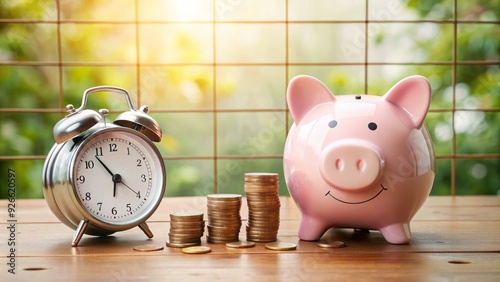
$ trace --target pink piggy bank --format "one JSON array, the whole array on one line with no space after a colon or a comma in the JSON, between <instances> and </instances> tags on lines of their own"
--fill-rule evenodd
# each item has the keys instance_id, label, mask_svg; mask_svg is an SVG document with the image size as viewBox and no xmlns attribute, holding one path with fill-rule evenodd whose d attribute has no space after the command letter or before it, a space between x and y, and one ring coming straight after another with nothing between
<instances>
[{"instance_id":1,"label":"pink piggy bank","mask_svg":"<svg viewBox=\"0 0 500 282\"><path fill-rule=\"evenodd\" d=\"M298 235L300 239L309 241L318 240L331 227L379 230L385 239L391 244L405 244L411 241L410 221L429 195L435 175L434 151L428 131L423 123L429 107L431 94L429 82L423 76L411 76L400 81L383 96L361 95L350 95L334 96L322 82L310 76L297 76L290 81L287 93L287 102L294 121L287 138L284 150L284 175L289 192L303 214Z\"/></svg>"}]
</instances>

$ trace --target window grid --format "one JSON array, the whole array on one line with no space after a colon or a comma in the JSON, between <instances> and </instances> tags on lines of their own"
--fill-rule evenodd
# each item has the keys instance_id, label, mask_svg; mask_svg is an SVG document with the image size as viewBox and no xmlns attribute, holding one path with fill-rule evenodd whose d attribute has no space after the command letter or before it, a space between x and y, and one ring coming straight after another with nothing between
<instances>
[{"instance_id":1,"label":"window grid","mask_svg":"<svg viewBox=\"0 0 500 282\"><path fill-rule=\"evenodd\" d=\"M285 0L285 20L243 21L218 21L215 16L217 11L216 0L213 1L213 21L145 21L139 19L139 0L135 0L135 21L71 20L61 18L60 0L56 0L57 20L7 19L0 19L0 24L53 24L57 26L57 61L0 61L0 66L52 66L58 68L59 84L59 108L0 108L0 112L33 113L59 113L64 116L64 96L63 67L72 66L127 66L136 68L136 84L141 86L141 67L204 66L212 67L213 92L212 109L152 109L156 113L213 113L213 156L164 156L164 160L213 160L214 171L213 176L213 192L218 193L217 177L218 173L217 161L227 159L280 159L283 155L218 155L217 120L219 113L264 112L281 112L286 114L285 125L285 134L293 121L289 119L288 109L286 103L280 108L250 109L218 109L217 102L217 66L280 66L285 67L285 89L289 80L289 68L295 66L364 66L364 91L368 93L369 66L410 66L414 65L437 66L452 66L452 108L430 108L429 113L451 113L452 142L451 154L442 154L436 155L436 159L445 159L451 161L450 194L456 196L456 160L489 159L500 159L500 154L495 153L479 154L457 154L457 137L455 129L455 113L461 111L500 112L500 108L483 108L469 109L456 107L456 92L457 66L478 65L500 65L500 61L493 60L487 61L478 61L474 60L458 61L457 56L458 24L489 24L500 25L500 21L483 21L458 19L457 4L458 0L453 0L453 19L449 20L369 20L369 1L365 0L365 20L289 20L289 1ZM413 62L369 62L369 23L384 23L388 24L403 23L425 23L452 24L453 32L452 61L438 61L417 63ZM364 62L327 62L295 63L289 61L289 24L364 24ZM212 63L140 63L140 24L179 24L181 23L212 25ZM61 26L65 24L96 24L135 25L135 63L111 62L80 62L64 61L62 53ZM279 63L260 62L256 63L217 63L217 26L226 24L276 24L285 26L285 62ZM44 160L47 155L33 155L7 156L0 156L0 160ZM141 104L141 87L137 87L137 104Z\"/></svg>"}]
</instances>

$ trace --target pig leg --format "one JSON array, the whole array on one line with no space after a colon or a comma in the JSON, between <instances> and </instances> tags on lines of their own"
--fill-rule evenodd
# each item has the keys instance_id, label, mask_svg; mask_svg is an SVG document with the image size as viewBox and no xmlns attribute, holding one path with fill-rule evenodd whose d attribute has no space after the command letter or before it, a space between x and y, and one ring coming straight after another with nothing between
<instances>
[{"instance_id":1,"label":"pig leg","mask_svg":"<svg viewBox=\"0 0 500 282\"><path fill-rule=\"evenodd\" d=\"M299 231L298 235L301 240L310 241L315 241L320 239L325 232L329 227L330 226L326 226L324 222L308 216L303 216L299 229Z\"/></svg>"},{"instance_id":2,"label":"pig leg","mask_svg":"<svg viewBox=\"0 0 500 282\"><path fill-rule=\"evenodd\" d=\"M409 223L397 223L382 228L380 229L379 230L387 241L392 244L408 244L411 240L411 233L409 225Z\"/></svg>"}]
</instances>

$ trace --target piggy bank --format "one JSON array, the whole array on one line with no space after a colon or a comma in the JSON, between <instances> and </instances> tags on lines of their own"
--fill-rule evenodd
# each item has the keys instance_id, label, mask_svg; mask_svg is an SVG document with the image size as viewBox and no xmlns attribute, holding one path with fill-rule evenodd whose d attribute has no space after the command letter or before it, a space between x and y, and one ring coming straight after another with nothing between
<instances>
[{"instance_id":1,"label":"piggy bank","mask_svg":"<svg viewBox=\"0 0 500 282\"><path fill-rule=\"evenodd\" d=\"M288 134L284 150L284 174L287 187L302 214L298 235L301 240L313 241L321 238L330 227L379 230L387 242L394 244L405 244L411 241L410 221L428 197L434 180L435 172L434 152L430 136L423 122L430 104L431 91L429 81L421 76L410 76L398 82L384 96L362 95L344 95L334 96L322 82L310 76L297 76L290 81L287 91L287 102L294 122Z\"/></svg>"}]
</instances>

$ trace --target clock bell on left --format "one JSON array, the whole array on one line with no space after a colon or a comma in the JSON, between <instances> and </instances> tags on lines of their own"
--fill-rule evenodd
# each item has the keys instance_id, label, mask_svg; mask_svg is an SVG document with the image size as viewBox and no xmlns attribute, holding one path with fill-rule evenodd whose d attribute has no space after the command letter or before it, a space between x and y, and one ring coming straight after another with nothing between
<instances>
[{"instance_id":1,"label":"clock bell on left","mask_svg":"<svg viewBox=\"0 0 500 282\"><path fill-rule=\"evenodd\" d=\"M55 142L46 159L43 170L43 190L44 196L52 212L66 225L76 230L71 246L76 247L84 234L100 236L104 236L138 226L151 239L153 235L146 222L158 207L164 195L166 179L165 166L161 155L154 143L161 140L162 132L157 122L148 115L148 106L141 106L138 110L133 107L129 94L125 89L112 86L98 86L86 90L83 94L81 107L75 109L71 104L67 106L68 115L58 122L53 129ZM95 92L112 92L124 94L129 110L119 115L113 123L106 123L107 109L97 111L86 109L87 97Z\"/></svg>"}]
</instances>

